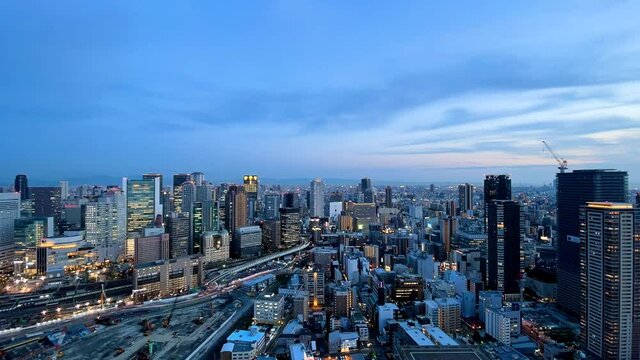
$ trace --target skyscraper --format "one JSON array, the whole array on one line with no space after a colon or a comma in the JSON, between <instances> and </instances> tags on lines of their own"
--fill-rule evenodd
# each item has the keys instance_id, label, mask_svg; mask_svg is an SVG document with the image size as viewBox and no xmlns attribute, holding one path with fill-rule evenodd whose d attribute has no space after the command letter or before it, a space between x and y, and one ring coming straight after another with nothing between
<instances>
[{"instance_id":1,"label":"skyscraper","mask_svg":"<svg viewBox=\"0 0 640 360\"><path fill-rule=\"evenodd\" d=\"M190 216L184 213L172 213L167 216L167 233L169 233L169 237L170 257L174 259L183 256L187 256L189 252L190 224Z\"/></svg>"},{"instance_id":2,"label":"skyscraper","mask_svg":"<svg viewBox=\"0 0 640 360\"><path fill-rule=\"evenodd\" d=\"M312 180L310 184L310 215L313 217L324 217L324 184L321 178L317 178Z\"/></svg>"},{"instance_id":3,"label":"skyscraper","mask_svg":"<svg viewBox=\"0 0 640 360\"><path fill-rule=\"evenodd\" d=\"M225 202L225 227L229 232L231 241L234 241L236 229L247 225L247 217L246 213L247 209L247 200L243 185L230 185L227 191Z\"/></svg>"},{"instance_id":4,"label":"skyscraper","mask_svg":"<svg viewBox=\"0 0 640 360\"><path fill-rule=\"evenodd\" d=\"M519 294L520 265L521 221L521 211L520 206L517 202L509 200L494 200L487 204L487 259L487 268L488 288L491 290L497 290L501 291L505 294Z\"/></svg>"},{"instance_id":5,"label":"skyscraper","mask_svg":"<svg viewBox=\"0 0 640 360\"><path fill-rule=\"evenodd\" d=\"M392 201L392 188L389 186L388 185L385 189L385 207L390 208L393 206Z\"/></svg>"},{"instance_id":6,"label":"skyscraper","mask_svg":"<svg viewBox=\"0 0 640 360\"><path fill-rule=\"evenodd\" d=\"M627 195L627 172L607 170L574 170L573 172L557 173L557 225L557 252L558 256L557 265L558 290L557 299L558 303L563 309L576 315L580 315L580 220L580 207L588 202L625 202Z\"/></svg>"},{"instance_id":7,"label":"skyscraper","mask_svg":"<svg viewBox=\"0 0 640 360\"><path fill-rule=\"evenodd\" d=\"M162 206L160 203L160 179L157 178L143 180L126 180L127 218L127 233L141 233L144 228L154 223L157 215L162 215Z\"/></svg>"},{"instance_id":8,"label":"skyscraper","mask_svg":"<svg viewBox=\"0 0 640 360\"><path fill-rule=\"evenodd\" d=\"M204 232L204 208L203 203L199 202L195 202L192 206L192 210L190 218L191 220L191 226L190 249L190 254L198 254L202 253L202 236Z\"/></svg>"},{"instance_id":9,"label":"skyscraper","mask_svg":"<svg viewBox=\"0 0 640 360\"><path fill-rule=\"evenodd\" d=\"M152 180L157 178L159 179L159 183L160 189L162 189L164 185L163 182L163 178L162 174L156 173L146 173L148 174L143 174L143 180Z\"/></svg>"},{"instance_id":10,"label":"skyscraper","mask_svg":"<svg viewBox=\"0 0 640 360\"><path fill-rule=\"evenodd\" d=\"M27 175L21 174L17 175L16 175L14 183L14 189L15 191L20 193L20 198L22 201L26 200L30 198L28 183Z\"/></svg>"},{"instance_id":11,"label":"skyscraper","mask_svg":"<svg viewBox=\"0 0 640 360\"><path fill-rule=\"evenodd\" d=\"M86 241L94 246L98 255L98 260L107 260L115 261L124 249L126 237L126 205L125 195L117 188L109 191L102 196L95 199L86 204L85 221Z\"/></svg>"},{"instance_id":12,"label":"skyscraper","mask_svg":"<svg viewBox=\"0 0 640 360\"><path fill-rule=\"evenodd\" d=\"M374 201L372 183L370 178L362 178L361 181L361 191L364 197L364 202L367 203L373 203Z\"/></svg>"},{"instance_id":13,"label":"skyscraper","mask_svg":"<svg viewBox=\"0 0 640 360\"><path fill-rule=\"evenodd\" d=\"M20 218L20 205L21 193L14 192L12 193L0 193L0 268L4 268L12 266L15 254L14 232L15 220Z\"/></svg>"},{"instance_id":14,"label":"skyscraper","mask_svg":"<svg viewBox=\"0 0 640 360\"><path fill-rule=\"evenodd\" d=\"M257 175L245 175L243 178L243 182L244 190L246 195L247 211L247 219L252 222L256 219L257 215L256 213L258 196L259 188L259 181Z\"/></svg>"},{"instance_id":15,"label":"skyscraper","mask_svg":"<svg viewBox=\"0 0 640 360\"><path fill-rule=\"evenodd\" d=\"M484 200L485 204L495 200L512 200L511 183L511 179L509 175L486 175L484 182Z\"/></svg>"},{"instance_id":16,"label":"skyscraper","mask_svg":"<svg viewBox=\"0 0 640 360\"><path fill-rule=\"evenodd\" d=\"M62 202L68 199L69 195L69 182L67 181L60 181L61 195Z\"/></svg>"},{"instance_id":17,"label":"skyscraper","mask_svg":"<svg viewBox=\"0 0 640 360\"><path fill-rule=\"evenodd\" d=\"M265 194L264 216L266 220L275 220L279 218L279 210L281 203L281 198L280 194Z\"/></svg>"},{"instance_id":18,"label":"skyscraper","mask_svg":"<svg viewBox=\"0 0 640 360\"><path fill-rule=\"evenodd\" d=\"M589 202L581 208L580 239L581 341L583 349L601 359L640 359L640 235L638 231L637 211L632 204Z\"/></svg>"},{"instance_id":19,"label":"skyscraper","mask_svg":"<svg viewBox=\"0 0 640 360\"><path fill-rule=\"evenodd\" d=\"M173 177L173 208L174 212L183 212L182 205L182 185L186 182L191 180L191 174L174 174Z\"/></svg>"},{"instance_id":20,"label":"skyscraper","mask_svg":"<svg viewBox=\"0 0 640 360\"><path fill-rule=\"evenodd\" d=\"M190 213L192 212L192 206L195 201L196 197L196 184L190 180L185 182L181 185L182 193L182 197L181 212Z\"/></svg>"},{"instance_id":21,"label":"skyscraper","mask_svg":"<svg viewBox=\"0 0 640 360\"><path fill-rule=\"evenodd\" d=\"M200 186L205 185L205 177L204 173L200 172L195 172L191 174L191 177L194 182L196 186Z\"/></svg>"},{"instance_id":22,"label":"skyscraper","mask_svg":"<svg viewBox=\"0 0 640 360\"><path fill-rule=\"evenodd\" d=\"M294 246L298 244L300 240L301 225L300 222L300 208L287 207L285 208L279 208L280 215L281 235L281 245L286 248Z\"/></svg>"},{"instance_id":23,"label":"skyscraper","mask_svg":"<svg viewBox=\"0 0 640 360\"><path fill-rule=\"evenodd\" d=\"M472 184L465 183L458 186L459 199L458 206L460 212L466 212L473 209L473 196L474 188Z\"/></svg>"},{"instance_id":24,"label":"skyscraper","mask_svg":"<svg viewBox=\"0 0 640 360\"><path fill-rule=\"evenodd\" d=\"M38 217L54 217L54 222L57 227L62 218L62 208L63 206L61 196L61 191L60 187L31 187L29 190L29 194L32 202L33 216Z\"/></svg>"}]
</instances>

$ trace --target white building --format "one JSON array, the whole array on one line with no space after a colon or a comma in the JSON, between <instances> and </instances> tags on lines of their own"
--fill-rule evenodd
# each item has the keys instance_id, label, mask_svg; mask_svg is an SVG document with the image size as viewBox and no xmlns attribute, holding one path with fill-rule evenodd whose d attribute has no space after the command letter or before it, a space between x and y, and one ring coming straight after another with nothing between
<instances>
[{"instance_id":1,"label":"white building","mask_svg":"<svg viewBox=\"0 0 640 360\"><path fill-rule=\"evenodd\" d=\"M254 320L259 324L270 324L275 325L283 318L284 304L284 296L277 294L271 294L262 296L256 299L254 303Z\"/></svg>"},{"instance_id":2,"label":"white building","mask_svg":"<svg viewBox=\"0 0 640 360\"><path fill-rule=\"evenodd\" d=\"M511 338L516 338L520 336L521 328L521 315L520 311L502 308L487 308L485 314L485 329L488 334L497 340L507 345L511 345Z\"/></svg>"},{"instance_id":3,"label":"white building","mask_svg":"<svg viewBox=\"0 0 640 360\"><path fill-rule=\"evenodd\" d=\"M289 345L290 359L293 360L314 360L314 357L312 353L308 350L304 344L300 343L297 343Z\"/></svg>"},{"instance_id":4,"label":"white building","mask_svg":"<svg viewBox=\"0 0 640 360\"><path fill-rule=\"evenodd\" d=\"M227 337L227 343L224 344L221 350L221 360L252 360L256 359L265 345L266 341L266 337L264 332L260 332L257 327L252 327L248 330L236 330Z\"/></svg>"},{"instance_id":5,"label":"white building","mask_svg":"<svg viewBox=\"0 0 640 360\"><path fill-rule=\"evenodd\" d=\"M324 184L322 179L318 178L311 181L310 186L310 215L313 217L324 217Z\"/></svg>"},{"instance_id":6,"label":"white building","mask_svg":"<svg viewBox=\"0 0 640 360\"><path fill-rule=\"evenodd\" d=\"M358 334L354 332L346 332L334 331L329 333L329 337L328 346L330 354L343 353L348 353L358 348Z\"/></svg>"},{"instance_id":7,"label":"white building","mask_svg":"<svg viewBox=\"0 0 640 360\"><path fill-rule=\"evenodd\" d=\"M85 217L86 241L95 247L98 260L106 260L115 261L117 257L123 254L126 240L126 202L125 195L119 190L117 191L111 191L93 201L87 203Z\"/></svg>"},{"instance_id":8,"label":"white building","mask_svg":"<svg viewBox=\"0 0 640 360\"><path fill-rule=\"evenodd\" d=\"M498 291L480 291L479 294L478 306L478 310L480 321L484 322L485 318L486 310L490 308L502 308L502 292Z\"/></svg>"},{"instance_id":9,"label":"white building","mask_svg":"<svg viewBox=\"0 0 640 360\"><path fill-rule=\"evenodd\" d=\"M400 310L397 305L393 303L387 303L383 305L378 305L377 309L378 311L378 329L379 333L383 333L388 321L394 319L395 313Z\"/></svg>"},{"instance_id":10,"label":"white building","mask_svg":"<svg viewBox=\"0 0 640 360\"><path fill-rule=\"evenodd\" d=\"M230 256L230 242L228 230L220 230L218 231L208 231L203 234L203 246L204 262L219 262L228 260Z\"/></svg>"},{"instance_id":11,"label":"white building","mask_svg":"<svg viewBox=\"0 0 640 360\"><path fill-rule=\"evenodd\" d=\"M13 265L15 254L14 231L14 221L20 217L20 193L16 192L10 193L0 193L0 268L5 268Z\"/></svg>"},{"instance_id":12,"label":"white building","mask_svg":"<svg viewBox=\"0 0 640 360\"><path fill-rule=\"evenodd\" d=\"M336 222L340 216L343 210L343 203L341 202L330 202L329 205L329 216L332 222Z\"/></svg>"}]
</instances>

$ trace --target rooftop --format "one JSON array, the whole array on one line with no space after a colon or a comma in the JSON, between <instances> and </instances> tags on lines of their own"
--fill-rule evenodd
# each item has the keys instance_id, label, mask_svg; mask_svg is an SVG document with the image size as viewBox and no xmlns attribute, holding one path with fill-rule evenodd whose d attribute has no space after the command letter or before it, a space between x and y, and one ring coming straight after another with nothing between
<instances>
[{"instance_id":1,"label":"rooftop","mask_svg":"<svg viewBox=\"0 0 640 360\"><path fill-rule=\"evenodd\" d=\"M264 332L257 331L257 328L252 330L234 330L227 338L227 342L240 343L254 343L259 341L266 336Z\"/></svg>"}]
</instances>

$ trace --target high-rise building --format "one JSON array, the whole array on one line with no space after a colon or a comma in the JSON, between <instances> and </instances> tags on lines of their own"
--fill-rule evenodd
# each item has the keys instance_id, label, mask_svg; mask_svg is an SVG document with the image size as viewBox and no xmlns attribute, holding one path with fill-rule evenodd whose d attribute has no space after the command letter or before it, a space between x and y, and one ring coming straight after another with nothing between
<instances>
[{"instance_id":1,"label":"high-rise building","mask_svg":"<svg viewBox=\"0 0 640 360\"><path fill-rule=\"evenodd\" d=\"M580 207L588 202L598 202L602 201L615 202L625 202L628 193L627 172L607 170L574 170L573 172L557 173L557 242L557 271L558 289L557 302L563 309L576 315L580 314L580 221Z\"/></svg>"},{"instance_id":2,"label":"high-rise building","mask_svg":"<svg viewBox=\"0 0 640 360\"><path fill-rule=\"evenodd\" d=\"M170 247L170 254L171 258L177 258L183 256L187 256L189 252L190 224L190 216L185 213L169 213L166 226L169 235Z\"/></svg>"},{"instance_id":3,"label":"high-rise building","mask_svg":"<svg viewBox=\"0 0 640 360\"><path fill-rule=\"evenodd\" d=\"M509 175L486 175L484 182L484 200L485 204L495 200L512 200L511 183L511 179Z\"/></svg>"},{"instance_id":4,"label":"high-rise building","mask_svg":"<svg viewBox=\"0 0 640 360\"><path fill-rule=\"evenodd\" d=\"M30 218L19 218L14 221L14 237L16 249L34 248L39 245L43 238L54 237L54 225L52 217L44 217L36 218L32 217Z\"/></svg>"},{"instance_id":5,"label":"high-rise building","mask_svg":"<svg viewBox=\"0 0 640 360\"><path fill-rule=\"evenodd\" d=\"M203 229L204 232L209 231L216 231L220 230L219 202L211 200L207 201L201 202L202 205Z\"/></svg>"},{"instance_id":6,"label":"high-rise building","mask_svg":"<svg viewBox=\"0 0 640 360\"><path fill-rule=\"evenodd\" d=\"M373 191L371 179L369 178L362 178L361 181L361 191L364 197L364 201L362 202L369 203L373 203L374 201Z\"/></svg>"},{"instance_id":7,"label":"high-rise building","mask_svg":"<svg viewBox=\"0 0 640 360\"><path fill-rule=\"evenodd\" d=\"M15 176L14 187L15 192L19 192L20 194L20 198L22 201L26 200L30 198L28 183L27 175L21 174Z\"/></svg>"},{"instance_id":8,"label":"high-rise building","mask_svg":"<svg viewBox=\"0 0 640 360\"><path fill-rule=\"evenodd\" d=\"M283 198L283 202L281 207L290 208L299 208L299 203L297 194L293 192L288 192L284 194Z\"/></svg>"},{"instance_id":9,"label":"high-rise building","mask_svg":"<svg viewBox=\"0 0 640 360\"><path fill-rule=\"evenodd\" d=\"M247 225L247 204L246 206L247 200L243 185L230 185L227 191L225 201L225 227L229 232L231 239L235 239L235 231L239 228Z\"/></svg>"},{"instance_id":10,"label":"high-rise building","mask_svg":"<svg viewBox=\"0 0 640 360\"><path fill-rule=\"evenodd\" d=\"M310 184L310 215L313 217L324 217L324 184L321 178L317 178L312 180Z\"/></svg>"},{"instance_id":11,"label":"high-rise building","mask_svg":"<svg viewBox=\"0 0 640 360\"><path fill-rule=\"evenodd\" d=\"M264 212L264 216L266 220L277 220L279 217L279 210L281 203L281 198L280 194L266 194L265 197Z\"/></svg>"},{"instance_id":12,"label":"high-rise building","mask_svg":"<svg viewBox=\"0 0 640 360\"><path fill-rule=\"evenodd\" d=\"M244 258L260 256L262 249L262 229L258 226L247 226L243 227L236 228L235 236L231 242L231 256L235 258Z\"/></svg>"},{"instance_id":13,"label":"high-rise building","mask_svg":"<svg viewBox=\"0 0 640 360\"><path fill-rule=\"evenodd\" d=\"M467 212L473 209L473 197L474 189L473 185L468 183L458 185L459 200L458 205L459 211L463 212Z\"/></svg>"},{"instance_id":14,"label":"high-rise building","mask_svg":"<svg viewBox=\"0 0 640 360\"><path fill-rule=\"evenodd\" d=\"M520 257L521 237L521 211L520 206L517 202L509 200L495 200L487 203L487 233L488 237L487 244L487 282L489 290L499 290L506 294L518 294L520 291L519 283L521 267Z\"/></svg>"},{"instance_id":15,"label":"high-rise building","mask_svg":"<svg viewBox=\"0 0 640 360\"><path fill-rule=\"evenodd\" d=\"M64 201L68 199L69 195L69 182L67 181L60 181L61 196L61 200Z\"/></svg>"},{"instance_id":16,"label":"high-rise building","mask_svg":"<svg viewBox=\"0 0 640 360\"><path fill-rule=\"evenodd\" d=\"M385 207L390 208L394 207L393 206L392 201L392 188L389 186L388 185L385 189Z\"/></svg>"},{"instance_id":17,"label":"high-rise building","mask_svg":"<svg viewBox=\"0 0 640 360\"><path fill-rule=\"evenodd\" d=\"M581 326L580 335L583 349L601 359L640 359L640 236L638 225L637 211L632 204L618 203L589 202L581 207L580 254Z\"/></svg>"},{"instance_id":18,"label":"high-rise building","mask_svg":"<svg viewBox=\"0 0 640 360\"><path fill-rule=\"evenodd\" d=\"M334 288L333 291L333 304L334 316L337 318L345 317L348 318L351 314L353 307L353 293L348 286L341 285Z\"/></svg>"},{"instance_id":19,"label":"high-rise building","mask_svg":"<svg viewBox=\"0 0 640 360\"><path fill-rule=\"evenodd\" d=\"M196 186L201 186L205 185L205 174L201 172L195 172L191 174L191 178L194 182Z\"/></svg>"},{"instance_id":20,"label":"high-rise building","mask_svg":"<svg viewBox=\"0 0 640 360\"><path fill-rule=\"evenodd\" d=\"M32 203L33 217L54 217L54 221L57 227L62 219L62 210L63 206L61 196L61 191L60 187L29 187L29 193Z\"/></svg>"},{"instance_id":21,"label":"high-rise building","mask_svg":"<svg viewBox=\"0 0 640 360\"><path fill-rule=\"evenodd\" d=\"M200 185L196 185L195 196L195 200L196 202L200 202L211 201L215 199L215 191L216 193L215 187L211 184L204 184Z\"/></svg>"},{"instance_id":22,"label":"high-rise building","mask_svg":"<svg viewBox=\"0 0 640 360\"><path fill-rule=\"evenodd\" d=\"M323 306L325 302L325 275L324 271L317 269L312 270L303 270L304 284L304 290L308 293L309 297L309 302L312 307L316 308L319 306Z\"/></svg>"},{"instance_id":23,"label":"high-rise building","mask_svg":"<svg viewBox=\"0 0 640 360\"><path fill-rule=\"evenodd\" d=\"M202 253L203 245L203 240L202 236L205 230L204 219L204 208L203 203L199 202L194 202L192 206L192 211L190 216L191 222L190 252L190 254L198 254Z\"/></svg>"},{"instance_id":24,"label":"high-rise building","mask_svg":"<svg viewBox=\"0 0 640 360\"><path fill-rule=\"evenodd\" d=\"M246 211L247 219L252 222L258 217L256 212L258 204L259 180L257 175L245 175L243 178L243 185L246 196L246 201L247 209Z\"/></svg>"},{"instance_id":25,"label":"high-rise building","mask_svg":"<svg viewBox=\"0 0 640 360\"><path fill-rule=\"evenodd\" d=\"M144 228L154 223L156 219L156 215L162 215L162 206L160 202L160 179L158 178L143 180L126 180L127 218L127 233L141 233Z\"/></svg>"},{"instance_id":26,"label":"high-rise building","mask_svg":"<svg viewBox=\"0 0 640 360\"><path fill-rule=\"evenodd\" d=\"M0 193L0 268L6 268L12 266L15 254L14 230L15 220L20 218L20 211L21 193L13 192L11 193Z\"/></svg>"},{"instance_id":27,"label":"high-rise building","mask_svg":"<svg viewBox=\"0 0 640 360\"><path fill-rule=\"evenodd\" d=\"M294 246L298 244L300 240L301 227L300 218L300 208L295 208L288 207L284 208L279 208L280 216L281 232L281 239L280 243L283 247L288 248Z\"/></svg>"},{"instance_id":28,"label":"high-rise building","mask_svg":"<svg viewBox=\"0 0 640 360\"><path fill-rule=\"evenodd\" d=\"M164 184L163 183L163 178L162 174L154 173L148 173L142 175L143 180L152 180L157 178L159 179L159 183L160 189L163 189Z\"/></svg>"},{"instance_id":29,"label":"high-rise building","mask_svg":"<svg viewBox=\"0 0 640 360\"><path fill-rule=\"evenodd\" d=\"M182 185L186 182L191 180L191 174L174 174L173 177L173 211L178 213L184 211L182 207Z\"/></svg>"},{"instance_id":30,"label":"high-rise building","mask_svg":"<svg viewBox=\"0 0 640 360\"><path fill-rule=\"evenodd\" d=\"M192 208L196 198L196 186L194 182L190 180L185 182L181 185L182 193L182 197L181 212L190 213L194 210Z\"/></svg>"},{"instance_id":31,"label":"high-rise building","mask_svg":"<svg viewBox=\"0 0 640 360\"><path fill-rule=\"evenodd\" d=\"M115 261L124 250L126 238L126 201L125 196L118 188L109 191L85 205L85 240L89 243L93 245L97 254L98 260L106 260Z\"/></svg>"}]
</instances>

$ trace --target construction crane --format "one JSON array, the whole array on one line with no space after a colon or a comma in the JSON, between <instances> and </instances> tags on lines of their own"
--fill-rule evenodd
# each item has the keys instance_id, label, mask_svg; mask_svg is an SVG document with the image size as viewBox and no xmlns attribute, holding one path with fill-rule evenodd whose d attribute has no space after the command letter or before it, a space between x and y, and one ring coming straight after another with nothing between
<instances>
[{"instance_id":1,"label":"construction crane","mask_svg":"<svg viewBox=\"0 0 640 360\"><path fill-rule=\"evenodd\" d=\"M559 157L551 148L546 141L543 140L542 142L546 148L553 156L558 163L559 165L558 169L560 170L560 173L564 173L568 168L568 165L566 160L562 158ZM543 150L544 152L544 147Z\"/></svg>"}]
</instances>

